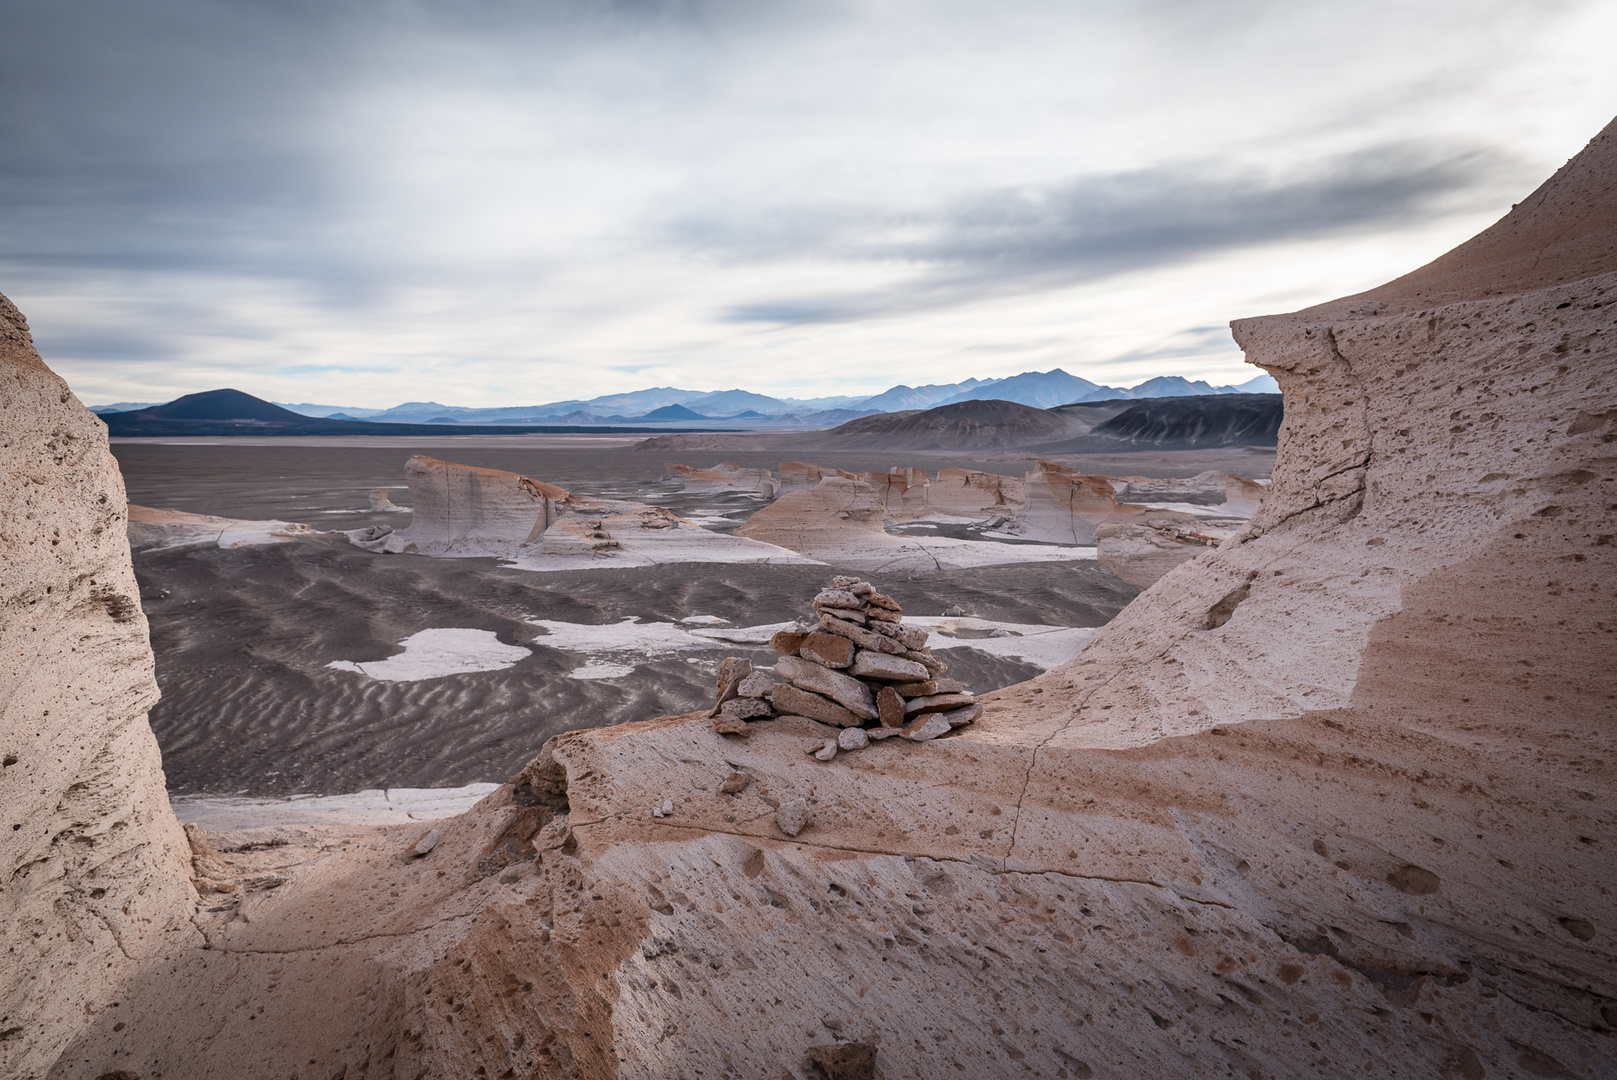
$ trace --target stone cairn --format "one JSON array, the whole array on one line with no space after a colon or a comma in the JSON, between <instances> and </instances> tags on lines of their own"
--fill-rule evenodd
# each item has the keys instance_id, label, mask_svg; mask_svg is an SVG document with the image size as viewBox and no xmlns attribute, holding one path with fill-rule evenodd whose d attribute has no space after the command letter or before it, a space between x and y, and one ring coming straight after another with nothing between
<instances>
[{"instance_id":1,"label":"stone cairn","mask_svg":"<svg viewBox=\"0 0 1617 1080\"><path fill-rule=\"evenodd\" d=\"M716 704L711 713L719 734L747 737L752 722L796 715L843 728L838 737L809 748L817 759L828 762L838 753L862 749L872 742L895 736L923 743L978 718L984 709L958 680L943 678L948 669L926 646L927 631L903 625L900 604L860 579L838 575L812 602L818 629L778 632L769 643L781 655L773 670L754 670L747 659L731 657L721 663Z\"/></svg>"}]
</instances>

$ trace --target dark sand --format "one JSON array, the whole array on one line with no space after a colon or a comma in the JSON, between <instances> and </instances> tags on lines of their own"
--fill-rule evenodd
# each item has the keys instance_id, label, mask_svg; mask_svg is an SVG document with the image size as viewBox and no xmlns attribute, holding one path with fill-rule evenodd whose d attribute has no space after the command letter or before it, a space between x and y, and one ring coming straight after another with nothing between
<instances>
[{"instance_id":1,"label":"dark sand","mask_svg":"<svg viewBox=\"0 0 1617 1080\"><path fill-rule=\"evenodd\" d=\"M372 555L329 536L294 543L232 550L205 547L136 553L135 563L152 632L162 699L151 714L173 793L259 796L341 793L376 787L443 787L506 779L555 733L687 711L710 701L715 664L728 654L771 663L768 649L715 642L711 650L650 659L622 679L574 679L565 674L586 661L581 654L547 646L532 618L605 625L633 615L649 623L713 614L742 627L797 619L835 568L704 564L548 573L515 571L491 561ZM113 443L132 503L247 519L279 518L327 530L409 522L406 514L370 514L368 489L387 486L395 503L409 505L401 468L411 452L519 472L587 494L657 502L721 531L733 529L763 502L743 495L687 495L659 483L663 456L626 450L621 439L522 436L431 440L283 439ZM879 576L877 582L916 615L937 615L957 605L985 619L1067 626L1102 626L1137 593L1091 561ZM387 683L326 667L332 661L372 662L396 654L400 640L425 628L493 630L504 643L534 646L533 654L509 669ZM1266 475L1273 452L1145 452L1081 465L1117 475L1188 476L1210 467ZM850 469L970 467L1014 475L1033 461L1008 452L961 456L914 452L815 454L814 462ZM1030 678L1037 667L968 649L946 651L953 673L982 692ZM779 467L780 453L685 454L683 463Z\"/></svg>"},{"instance_id":2,"label":"dark sand","mask_svg":"<svg viewBox=\"0 0 1617 1080\"><path fill-rule=\"evenodd\" d=\"M687 711L711 701L717 660L732 654L771 664L768 649L714 642L711 650L652 660L622 680L580 680L565 676L583 657L546 646L543 629L523 621L531 618L606 625L634 615L649 623L708 613L744 626L797 619L835 569L809 566L688 565L540 574L504 569L493 560L371 555L334 538L230 550L205 547L138 553L136 565L152 635L163 698L150 715L175 794L332 794L378 787L437 787L506 779L557 732ZM1089 562L1011 566L874 579L918 615L936 615L957 604L981 618L1095 627L1110 619L1136 592ZM437 626L491 630L506 644L534 645L533 655L506 669L405 682L377 681L326 667L333 660L373 661L395 654L401 638ZM952 673L980 692L1025 680L1038 668L964 648L944 653Z\"/></svg>"}]
</instances>

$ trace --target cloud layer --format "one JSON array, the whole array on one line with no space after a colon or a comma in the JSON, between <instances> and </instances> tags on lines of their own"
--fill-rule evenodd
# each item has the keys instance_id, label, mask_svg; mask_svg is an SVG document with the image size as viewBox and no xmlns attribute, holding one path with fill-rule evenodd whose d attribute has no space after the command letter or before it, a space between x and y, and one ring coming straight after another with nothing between
<instances>
[{"instance_id":1,"label":"cloud layer","mask_svg":"<svg viewBox=\"0 0 1617 1080\"><path fill-rule=\"evenodd\" d=\"M28 312L43 351L88 401L150 400L228 384L279 399L385 406L405 397L489 404L589 396L650 383L815 395L1055 366L1115 385L1169 372L1228 381L1241 374L1239 354L1219 328L1232 317L1294 307L1368 286L1424 262L1497 216L1604 124L1617 82L1599 48L1617 24L1601 3L1229 4L789 2L258 2L16 3L7 7L8 60L0 69L0 287Z\"/></svg>"}]
</instances>

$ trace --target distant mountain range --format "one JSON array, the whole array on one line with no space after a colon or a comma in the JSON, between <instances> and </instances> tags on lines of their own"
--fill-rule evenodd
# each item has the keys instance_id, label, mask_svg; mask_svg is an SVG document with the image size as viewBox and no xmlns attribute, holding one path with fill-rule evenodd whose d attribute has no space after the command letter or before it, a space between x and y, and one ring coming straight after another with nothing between
<instances>
[{"instance_id":1,"label":"distant mountain range","mask_svg":"<svg viewBox=\"0 0 1617 1080\"><path fill-rule=\"evenodd\" d=\"M1278 393L1277 383L1266 373L1239 385L1215 386L1177 376L1159 376L1129 389L1104 386L1057 369L1047 372L1028 372L998 380L969 379L951 384L893 387L879 395L783 399L739 389L707 392L658 387L635 392L525 406L470 408L431 402L409 402L384 410L302 403L280 403L279 407L297 415L340 421L421 425L592 426L650 423L750 422L759 427L828 428L867 415L922 409L968 401L1002 400L1044 409L1080 402L1228 394ZM150 409L153 403L124 402L90 408L103 415Z\"/></svg>"}]
</instances>

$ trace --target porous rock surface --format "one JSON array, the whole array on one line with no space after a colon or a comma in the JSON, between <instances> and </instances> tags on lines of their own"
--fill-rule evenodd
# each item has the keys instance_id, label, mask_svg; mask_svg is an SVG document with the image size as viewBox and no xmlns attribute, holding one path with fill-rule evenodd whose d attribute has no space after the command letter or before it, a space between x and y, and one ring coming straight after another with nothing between
<instances>
[{"instance_id":1,"label":"porous rock surface","mask_svg":"<svg viewBox=\"0 0 1617 1080\"><path fill-rule=\"evenodd\" d=\"M419 828L287 835L273 848L246 837L197 837L197 866L231 891L198 916L212 948L178 949L120 984L122 1008L88 1015L53 1075L412 1076L874 1076L1608 1077L1617 1018L1613 784L1617 554L1617 136L1611 130L1484 235L1397 283L1319 308L1235 325L1248 357L1276 375L1288 400L1274 480L1248 528L1144 592L1076 661L993 695L976 725L922 746L891 738L828 765L774 740L717 736L707 712L557 736L514 782L448 824L424 856Z\"/></svg>"},{"instance_id":2,"label":"porous rock surface","mask_svg":"<svg viewBox=\"0 0 1617 1080\"><path fill-rule=\"evenodd\" d=\"M121 984L153 956L202 943L189 918L195 906L186 841L168 805L159 753L145 714L158 698L146 626L130 561L124 489L102 425L36 355L26 323L10 301L0 298L0 757L0 1076L42 1075L77 1032L121 998Z\"/></svg>"}]
</instances>

